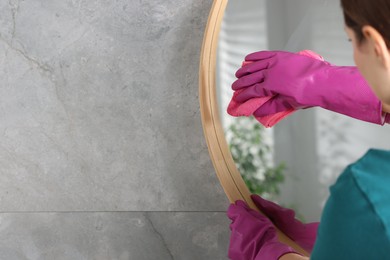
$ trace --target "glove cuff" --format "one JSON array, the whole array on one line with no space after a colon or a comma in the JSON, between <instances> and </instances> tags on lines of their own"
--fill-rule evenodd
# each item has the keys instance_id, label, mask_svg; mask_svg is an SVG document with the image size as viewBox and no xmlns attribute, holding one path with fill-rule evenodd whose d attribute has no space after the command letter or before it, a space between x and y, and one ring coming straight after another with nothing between
<instances>
[{"instance_id":1,"label":"glove cuff","mask_svg":"<svg viewBox=\"0 0 390 260\"><path fill-rule=\"evenodd\" d=\"M322 73L319 82L333 82L333 85L329 85L327 89L321 88L317 97L316 103L320 106L324 108L353 118L372 123L382 125L385 123L385 119L386 113L382 113L382 103L372 90L368 83L364 78L356 67L348 66L330 66L327 73Z\"/></svg>"}]
</instances>

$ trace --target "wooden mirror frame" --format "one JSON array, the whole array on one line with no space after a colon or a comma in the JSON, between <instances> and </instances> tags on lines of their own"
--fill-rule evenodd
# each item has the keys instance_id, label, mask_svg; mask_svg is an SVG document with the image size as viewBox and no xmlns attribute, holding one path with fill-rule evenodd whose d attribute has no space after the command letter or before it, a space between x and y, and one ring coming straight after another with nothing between
<instances>
[{"instance_id":1,"label":"wooden mirror frame","mask_svg":"<svg viewBox=\"0 0 390 260\"><path fill-rule=\"evenodd\" d=\"M217 51L220 28L228 0L214 0L209 16L204 35L200 59L199 76L199 98L203 129L211 159L215 169L218 178L230 202L233 203L237 200L243 200L253 209L260 212L250 197L251 194L235 164L229 149L221 123L216 94L216 63ZM277 230L280 241L287 244L292 247L298 252L308 257L309 254L279 230Z\"/></svg>"}]
</instances>

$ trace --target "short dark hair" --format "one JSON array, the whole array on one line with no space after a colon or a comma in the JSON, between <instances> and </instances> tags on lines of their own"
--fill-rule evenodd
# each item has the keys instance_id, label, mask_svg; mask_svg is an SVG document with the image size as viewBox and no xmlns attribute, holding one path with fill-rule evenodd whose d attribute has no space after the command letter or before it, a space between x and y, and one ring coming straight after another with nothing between
<instances>
[{"instance_id":1,"label":"short dark hair","mask_svg":"<svg viewBox=\"0 0 390 260\"><path fill-rule=\"evenodd\" d=\"M341 6L343 10L345 24L349 27L355 32L358 42L361 43L365 40L364 36L362 32L362 26L369 25L373 27L383 36L385 41L388 48L390 47L390 0L341 0Z\"/></svg>"}]
</instances>

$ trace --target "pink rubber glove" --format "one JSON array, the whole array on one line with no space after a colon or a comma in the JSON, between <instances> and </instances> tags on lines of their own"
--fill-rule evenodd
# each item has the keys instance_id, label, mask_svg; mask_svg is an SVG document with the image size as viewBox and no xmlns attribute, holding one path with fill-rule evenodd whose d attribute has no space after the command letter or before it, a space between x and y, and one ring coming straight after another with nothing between
<instances>
[{"instance_id":1,"label":"pink rubber glove","mask_svg":"<svg viewBox=\"0 0 390 260\"><path fill-rule=\"evenodd\" d=\"M240 94L234 97L236 102L245 102L249 99L268 96L277 95L259 108L252 114L256 117L265 116L292 109L298 109L317 106L361 120L377 124L383 125L385 122L386 113L382 113L382 105L356 67L340 66L334 66L327 62L316 60L312 58L293 53L282 51L262 51L247 55L245 61L253 61L253 63L242 68L237 71L236 75L238 79L232 85L233 90L243 90Z\"/></svg>"},{"instance_id":2,"label":"pink rubber glove","mask_svg":"<svg viewBox=\"0 0 390 260\"><path fill-rule=\"evenodd\" d=\"M316 239L319 222L304 224L295 218L295 212L290 209L284 208L270 201L264 199L257 195L253 194L251 197L253 201L260 211L262 211L278 228L295 242L308 252L311 253L313 249Z\"/></svg>"},{"instance_id":3,"label":"pink rubber glove","mask_svg":"<svg viewBox=\"0 0 390 260\"><path fill-rule=\"evenodd\" d=\"M296 253L292 248L278 241L276 233L276 230L270 220L256 211L251 209L243 200L237 200L235 204L231 204L228 209L227 214L232 221L230 225L231 233L228 255L229 258L233 260L276 260L288 253Z\"/></svg>"},{"instance_id":4,"label":"pink rubber glove","mask_svg":"<svg viewBox=\"0 0 390 260\"><path fill-rule=\"evenodd\" d=\"M253 94L247 91L245 94L245 89L241 89L236 91L235 91L227 109L228 114L236 117L241 116L250 116L264 104L268 101L278 95L267 96L265 97L253 97ZM295 109L288 109L290 110L282 111L277 113L264 116L255 116L255 119L267 128L272 127L282 120L290 115L296 111ZM312 51L308 50L304 50L297 53L303 55L319 60L324 61L323 57ZM242 100L244 95L249 95L249 97L245 98L245 102L236 102L237 95ZM254 62L252 61L243 61L242 67L246 66Z\"/></svg>"}]
</instances>

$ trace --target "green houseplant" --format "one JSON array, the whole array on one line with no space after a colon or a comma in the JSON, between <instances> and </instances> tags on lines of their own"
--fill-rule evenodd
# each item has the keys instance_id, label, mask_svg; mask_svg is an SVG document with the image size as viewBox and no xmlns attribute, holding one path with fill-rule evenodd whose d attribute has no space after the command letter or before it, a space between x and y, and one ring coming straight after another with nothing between
<instances>
[{"instance_id":1,"label":"green houseplant","mask_svg":"<svg viewBox=\"0 0 390 260\"><path fill-rule=\"evenodd\" d=\"M235 119L233 124L230 124L227 130L227 136L231 153L238 169L251 193L257 194L269 200L276 200L280 192L280 185L284 182L285 176L284 174L286 167L284 163L274 166L272 158L272 150L265 137L265 128L261 125L252 117L241 117Z\"/></svg>"}]
</instances>

